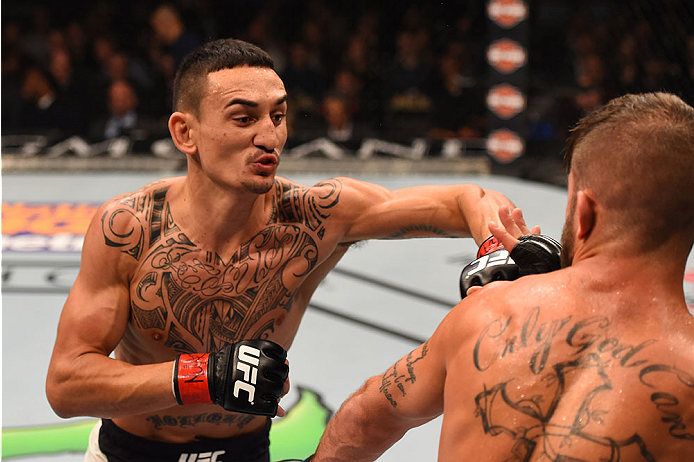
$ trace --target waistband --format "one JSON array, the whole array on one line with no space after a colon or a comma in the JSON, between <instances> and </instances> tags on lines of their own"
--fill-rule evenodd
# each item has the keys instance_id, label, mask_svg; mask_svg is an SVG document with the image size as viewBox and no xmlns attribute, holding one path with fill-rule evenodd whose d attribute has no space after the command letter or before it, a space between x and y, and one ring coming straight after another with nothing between
<instances>
[{"instance_id":1,"label":"waistband","mask_svg":"<svg viewBox=\"0 0 694 462\"><path fill-rule=\"evenodd\" d=\"M102 425L99 437L99 446L110 462L269 462L269 433L271 422L268 418L265 427L257 432L223 439L203 439L191 442L181 443L171 443L151 440L134 435L122 429L108 419L102 419Z\"/></svg>"}]
</instances>

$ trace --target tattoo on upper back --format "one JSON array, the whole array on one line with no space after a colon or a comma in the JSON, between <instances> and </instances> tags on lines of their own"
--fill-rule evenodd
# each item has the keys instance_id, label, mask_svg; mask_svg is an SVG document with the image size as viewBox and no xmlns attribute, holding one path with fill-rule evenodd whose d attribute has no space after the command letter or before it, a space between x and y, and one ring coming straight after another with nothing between
<instances>
[{"instance_id":1,"label":"tattoo on upper back","mask_svg":"<svg viewBox=\"0 0 694 462\"><path fill-rule=\"evenodd\" d=\"M301 187L277 180L275 184L271 217L268 223L244 244L225 262L218 254L201 249L184 234L175 222L166 197L169 184L150 185L122 199L103 214L101 221L105 245L117 248L138 262L138 269L131 288L131 312L133 320L141 329L155 329L164 331L166 344L179 352L216 351L228 343L244 338L266 338L275 328L275 320L266 315L277 308L290 311L295 289L303 278L316 266L319 260L319 243L324 237L332 208L338 204L342 187L338 180L328 180L311 188Z\"/></svg>"},{"instance_id":2,"label":"tattoo on upper back","mask_svg":"<svg viewBox=\"0 0 694 462\"><path fill-rule=\"evenodd\" d=\"M397 401L393 395L394 392L403 397L407 395L405 387L409 382L411 384L416 382L416 376L414 368L415 363L421 360L427 355L428 349L428 341L421 346L421 351L415 355L416 349L409 353L407 357L397 362L389 369L385 372L381 378L381 384L379 390L393 407L397 407ZM406 371L406 373L401 372L403 364Z\"/></svg>"},{"instance_id":3,"label":"tattoo on upper back","mask_svg":"<svg viewBox=\"0 0 694 462\"><path fill-rule=\"evenodd\" d=\"M478 371L485 372L496 364L502 367L505 359L524 352L529 357L525 374L538 375L544 386L543 392L526 396L521 382L510 375L499 383L485 385L475 398L476 416L481 418L484 431L489 435L510 437L509 459L526 461L538 453L552 461L571 460L572 446L596 455L596 460L618 461L624 451L635 451L646 461L655 460L642 436L635 432L630 434L609 434L615 429L602 427L611 414L624 411L610 406L621 401L618 396L622 391L615 388L614 377L617 372L635 370L634 381L629 387L643 387L650 395L651 405L659 412L662 424L670 437L694 442L694 435L684 420L681 393L694 386L694 375L672 365L653 362L647 355L649 347L658 341L649 338L637 344L627 343L609 333L610 319L604 315L575 320L570 316L540 322L541 309L537 306L529 311L518 327L513 318L493 320L481 330L473 350L473 362ZM660 390L653 377L674 379L672 389ZM568 347L571 354L560 360L550 359L552 351ZM560 416L556 414L562 400L570 390L572 410L563 403ZM640 408L648 403L632 403ZM570 387L575 383L580 383L580 387Z\"/></svg>"}]
</instances>

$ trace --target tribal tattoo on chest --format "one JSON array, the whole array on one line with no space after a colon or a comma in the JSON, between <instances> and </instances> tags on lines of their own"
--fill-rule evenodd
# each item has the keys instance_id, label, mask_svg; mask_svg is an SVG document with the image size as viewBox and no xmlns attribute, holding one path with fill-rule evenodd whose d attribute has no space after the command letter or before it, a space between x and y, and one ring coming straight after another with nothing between
<instances>
[{"instance_id":1,"label":"tribal tattoo on chest","mask_svg":"<svg viewBox=\"0 0 694 462\"><path fill-rule=\"evenodd\" d=\"M309 188L285 183L278 180L275 184L271 214L267 224L245 243L225 262L218 254L199 248L175 223L166 196L170 183L152 184L119 201L118 206L110 209L102 216L102 230L106 245L118 248L139 263L130 287L131 319L142 330L154 329L163 332L166 345L182 353L219 350L226 344L245 338L267 338L275 329L275 317L282 315L273 311L287 312L291 310L293 296L302 281L319 262L319 246L325 235L327 220L340 199L341 183L337 180L329 180Z\"/></svg>"},{"instance_id":2,"label":"tribal tattoo on chest","mask_svg":"<svg viewBox=\"0 0 694 462\"><path fill-rule=\"evenodd\" d=\"M694 433L686 421L687 398L693 395L694 375L671 364L653 361L648 348L657 343L656 339L647 339L637 344L627 342L610 332L611 319L602 315L576 320L570 316L540 321L541 307L534 307L521 320L519 329L511 328L513 318L492 320L480 333L473 350L473 362L476 369L483 373L498 363L502 371L505 360L523 355L527 359L527 370L518 372L524 378L537 376L537 382L543 384L538 394L537 387L527 395L523 385L526 381L509 373L505 380L485 385L475 398L475 416L481 419L485 434L495 437L501 437L511 444L507 461L547 460L552 461L579 460L583 461L656 460L642 434L625 428L616 429L606 424L612 413L620 415L628 406L643 411L649 407L657 412L662 428L653 429L665 438L689 444L694 453ZM558 360L550 354L561 346L573 352ZM633 374L633 383L616 382L616 375L624 376L624 371ZM644 393L650 396L650 402L636 402ZM588 459L578 455L587 453L594 455ZM622 394L624 387L635 392ZM639 410L633 415L638 422ZM562 399L571 396L567 403Z\"/></svg>"}]
</instances>

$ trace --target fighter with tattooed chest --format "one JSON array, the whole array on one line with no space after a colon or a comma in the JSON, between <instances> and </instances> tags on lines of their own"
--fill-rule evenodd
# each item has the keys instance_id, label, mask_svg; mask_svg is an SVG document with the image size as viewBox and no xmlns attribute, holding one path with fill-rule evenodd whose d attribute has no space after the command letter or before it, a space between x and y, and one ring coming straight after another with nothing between
<instances>
[{"instance_id":1,"label":"fighter with tattooed chest","mask_svg":"<svg viewBox=\"0 0 694 462\"><path fill-rule=\"evenodd\" d=\"M501 204L512 205L502 194L472 185L414 187L391 191L377 185L346 178L331 179L308 187L275 176L286 137L287 94L267 54L254 46L234 39L207 43L183 62L174 83L174 111L168 122L173 141L188 158L187 176L161 180L107 202L96 214L85 237L80 271L63 310L47 379L47 396L56 413L63 417L87 415L103 418L92 434L86 460L168 460L268 461L269 416L284 412L277 402L288 386L285 358L313 291L353 242L367 239L397 237L472 237L479 244L491 234L487 225Z\"/></svg>"}]
</instances>

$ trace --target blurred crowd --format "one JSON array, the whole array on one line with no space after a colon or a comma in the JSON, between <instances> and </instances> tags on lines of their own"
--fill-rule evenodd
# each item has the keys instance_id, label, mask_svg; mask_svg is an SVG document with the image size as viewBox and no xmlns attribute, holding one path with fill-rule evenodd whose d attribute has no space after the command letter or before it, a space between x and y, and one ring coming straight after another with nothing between
<instances>
[{"instance_id":1,"label":"blurred crowd","mask_svg":"<svg viewBox=\"0 0 694 462\"><path fill-rule=\"evenodd\" d=\"M48 132L79 135L93 143L123 135L167 138L166 122L170 113L173 76L183 57L205 41L225 37L242 38L260 46L270 53L290 95L289 114L290 145L323 136L354 149L364 136L378 136L398 141L420 136L432 139L471 139L484 137L487 130L486 92L489 72L485 58L489 25L482 0L410 1L249 0L245 1L181 0L169 2L100 0L89 2L70 0L55 2L29 0L2 5L2 134ZM687 0L581 1L536 0L531 3L527 125L530 140L562 140L578 118L619 93L667 89L694 103L694 10Z\"/></svg>"}]
</instances>

